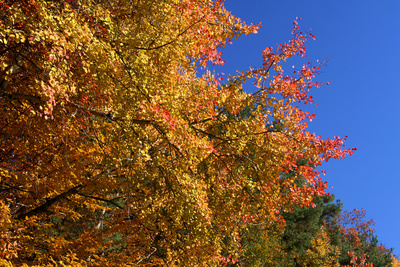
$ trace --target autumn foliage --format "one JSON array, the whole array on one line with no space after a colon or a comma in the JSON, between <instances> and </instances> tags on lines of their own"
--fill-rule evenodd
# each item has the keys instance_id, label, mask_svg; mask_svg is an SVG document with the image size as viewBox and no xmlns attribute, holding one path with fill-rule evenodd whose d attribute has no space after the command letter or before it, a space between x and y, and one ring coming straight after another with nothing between
<instances>
[{"instance_id":1,"label":"autumn foliage","mask_svg":"<svg viewBox=\"0 0 400 267\"><path fill-rule=\"evenodd\" d=\"M373 219L369 220L366 220L366 211L362 209L361 210L355 209L351 212L345 211L336 219L341 233L342 249L341 262L345 264L350 262L350 265L342 265L345 266L364 266L368 267L377 266L389 266L392 261L391 250L386 248L382 244L378 244L378 240L375 234L374 223Z\"/></svg>"},{"instance_id":2,"label":"autumn foliage","mask_svg":"<svg viewBox=\"0 0 400 267\"><path fill-rule=\"evenodd\" d=\"M0 5L0 262L5 265L72 266L211 266L238 262L242 255L241 233L252 223L266 223L284 227L281 212L290 212L294 206L312 207L314 197L325 195L326 184L319 177L318 166L331 159L341 159L353 152L343 147L344 138L324 139L307 131L307 121L316 116L298 108L300 103L308 104L314 102L308 90L323 85L313 80L320 68L309 63L288 74L284 70L285 61L294 56L305 57L305 40L313 38L313 34L301 32L296 20L293 26L293 38L274 49L268 46L262 53L263 65L227 76L213 72L209 66L223 63L221 48L239 36L257 32L261 25L248 25L226 10L222 1L202 0L131 1L127 0L96 1L92 0L64 1L27 0L3 1ZM323 246L326 233L322 232L312 241ZM242 91L246 82L254 83L254 93ZM296 178L305 181L302 185L295 183Z\"/></svg>"}]
</instances>

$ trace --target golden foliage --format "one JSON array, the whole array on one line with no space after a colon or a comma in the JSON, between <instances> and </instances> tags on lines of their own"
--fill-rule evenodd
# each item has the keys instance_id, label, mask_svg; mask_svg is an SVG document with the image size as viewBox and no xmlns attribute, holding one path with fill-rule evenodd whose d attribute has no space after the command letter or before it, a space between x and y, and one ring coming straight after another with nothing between
<instances>
[{"instance_id":1,"label":"golden foliage","mask_svg":"<svg viewBox=\"0 0 400 267\"><path fill-rule=\"evenodd\" d=\"M392 267L399 267L400 266L400 262L398 258L394 256L393 255L392 253Z\"/></svg>"},{"instance_id":2,"label":"golden foliage","mask_svg":"<svg viewBox=\"0 0 400 267\"><path fill-rule=\"evenodd\" d=\"M338 257L340 251L339 247L336 247L331 244L328 234L323 225L321 230L317 236L313 236L311 241L312 245L312 248L308 250L303 258L298 260L301 266L331 266L329 267L339 266Z\"/></svg>"},{"instance_id":3,"label":"golden foliage","mask_svg":"<svg viewBox=\"0 0 400 267\"><path fill-rule=\"evenodd\" d=\"M4 264L48 266L54 264L104 266L160 265L205 266L221 262L221 252L240 245L237 235L247 224L246 217L256 215L262 221L271 222L280 221L279 210L290 208L293 203L311 205L312 196L324 194L325 187L312 167L332 158L341 158L351 152L342 148L343 139L324 140L306 131L306 119L313 116L298 109L292 102L310 102L309 87L321 85L311 81L318 68L306 66L297 72L297 77L283 76L281 62L294 55L304 55L304 41L311 36L295 32L293 40L273 51L268 48L263 52L264 63L262 67L245 71L220 83L218 75L207 70L200 76L197 70L210 64L223 64L220 50L230 39L257 31L258 25L247 25L224 9L223 1L200 0L132 1L127 0L91 1L2 0L0 6L0 169L2 190L0 194L2 257ZM294 170L311 185L303 188L293 186L293 179L281 179L281 174ZM243 92L242 84L253 78L258 91L252 94ZM299 159L308 159L311 166L298 166Z\"/></svg>"}]
</instances>

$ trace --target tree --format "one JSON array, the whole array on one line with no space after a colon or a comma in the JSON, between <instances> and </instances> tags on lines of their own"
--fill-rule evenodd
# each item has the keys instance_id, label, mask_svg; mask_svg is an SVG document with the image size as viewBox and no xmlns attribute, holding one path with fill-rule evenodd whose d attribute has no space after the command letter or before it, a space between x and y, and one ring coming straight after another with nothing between
<instances>
[{"instance_id":1,"label":"tree","mask_svg":"<svg viewBox=\"0 0 400 267\"><path fill-rule=\"evenodd\" d=\"M339 255L338 249L340 244L335 237L332 227L328 227L340 214L342 206L341 202L332 203L334 199L334 195L320 196L314 198L312 207L294 207L293 212L282 214L286 222L285 232L282 238L286 248L287 254L285 266L303 266L323 266L334 265Z\"/></svg>"},{"instance_id":2,"label":"tree","mask_svg":"<svg viewBox=\"0 0 400 267\"><path fill-rule=\"evenodd\" d=\"M372 219L368 221L365 220L366 215L366 211L362 209L361 210L355 209L351 212L345 211L337 219L341 233L341 239L342 243L341 248L342 251L340 259L340 264L348 266L388 266L392 264L392 249L387 249L382 245L378 245L378 240L376 235L374 235L375 231L373 227L374 223Z\"/></svg>"},{"instance_id":3,"label":"tree","mask_svg":"<svg viewBox=\"0 0 400 267\"><path fill-rule=\"evenodd\" d=\"M313 207L301 207L295 206L291 212L283 213L282 215L285 221L283 227L275 223L265 224L250 224L242 240L243 248L247 251L242 261L245 266L338 266L340 239L337 241L330 231L332 228L327 227L331 221L334 221L341 211L341 202L333 203L334 195L315 197L313 203Z\"/></svg>"},{"instance_id":4,"label":"tree","mask_svg":"<svg viewBox=\"0 0 400 267\"><path fill-rule=\"evenodd\" d=\"M329 235L324 226L322 226L320 230L316 236L312 236L311 243L311 247L306 251L302 257L297 259L298 266L329 266L331 267L336 266L340 266L338 261L339 247L332 244L331 240L329 239Z\"/></svg>"},{"instance_id":5,"label":"tree","mask_svg":"<svg viewBox=\"0 0 400 267\"><path fill-rule=\"evenodd\" d=\"M342 158L353 151L342 148L345 138L323 139L308 132L306 121L314 116L300 109L295 103L312 103L312 97L307 91L322 84L312 80L320 68L307 63L292 75L285 75L282 64L291 56L305 56L305 41L314 36L299 31L294 21L293 39L275 49L268 47L263 52L263 65L226 78L209 70L208 64L223 64L220 50L228 42L242 35L256 32L260 25L247 25L224 9L223 1L203 0L130 1L126 0L94 1L2 0L0 4L0 171L1 178L0 207L4 213L1 223L2 261L7 264L24 265L72 264L85 266L88 262L93 266L159 265L202 266L237 260L240 235L249 223L276 222L283 221L278 212L288 210L294 205L310 206L313 197L325 195L325 185L314 168L295 164L306 157L315 167L332 158ZM241 86L250 79L258 90L254 93L245 93ZM293 182L299 176L313 186L299 187ZM282 174L293 171L297 173L288 179L282 179ZM203 68L204 74L199 76L198 68Z\"/></svg>"}]
</instances>

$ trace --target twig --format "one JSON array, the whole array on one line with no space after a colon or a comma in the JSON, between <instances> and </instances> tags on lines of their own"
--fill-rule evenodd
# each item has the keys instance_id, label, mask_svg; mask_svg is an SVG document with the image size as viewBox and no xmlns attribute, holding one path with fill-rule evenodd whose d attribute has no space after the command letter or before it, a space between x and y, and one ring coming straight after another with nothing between
<instances>
[{"instance_id":1,"label":"twig","mask_svg":"<svg viewBox=\"0 0 400 267\"><path fill-rule=\"evenodd\" d=\"M139 260L137 263L138 264L144 260L148 259L151 255L155 253L157 249L156 249L148 255Z\"/></svg>"}]
</instances>

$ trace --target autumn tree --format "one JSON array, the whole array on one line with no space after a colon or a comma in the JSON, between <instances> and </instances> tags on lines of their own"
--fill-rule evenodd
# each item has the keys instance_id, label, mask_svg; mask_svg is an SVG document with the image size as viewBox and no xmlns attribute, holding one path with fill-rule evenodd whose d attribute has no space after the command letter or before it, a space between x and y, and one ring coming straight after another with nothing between
<instances>
[{"instance_id":1,"label":"autumn tree","mask_svg":"<svg viewBox=\"0 0 400 267\"><path fill-rule=\"evenodd\" d=\"M364 266L355 264L365 264L365 266L389 266L392 264L392 249L387 249L381 244L379 244L377 236L375 235L374 222L372 219L368 221L366 219L366 211L362 209L354 209L352 212L346 211L341 214L337 219L341 234L341 248L342 252L340 258L340 264L348 266Z\"/></svg>"},{"instance_id":2,"label":"autumn tree","mask_svg":"<svg viewBox=\"0 0 400 267\"><path fill-rule=\"evenodd\" d=\"M322 85L313 80L320 68L308 63L289 75L284 72L284 62L292 56L305 56L305 41L314 36L300 31L295 20L292 39L274 49L269 47L262 51L263 65L227 77L210 71L209 64L223 64L221 48L239 36L256 32L260 25L247 25L225 9L223 1L203 0L130 1L126 0L94 1L1 0L0 5L0 221L1 263L11 265L37 265L114 266L147 265L209 266L236 261L240 258L241 233L252 223L281 223L282 218L279 212L290 210L293 205L310 206L314 197L324 195L326 186L318 177L318 171L311 166L297 164L299 160L306 159L315 167L332 158L342 158L352 152L342 147L345 138L323 139L307 131L307 120L315 116L300 109L298 103L313 103L309 89ZM256 89L254 93L244 92L242 85L252 81ZM309 186L297 186L293 181L300 176ZM296 174L286 179L281 176L294 170Z\"/></svg>"}]
</instances>

